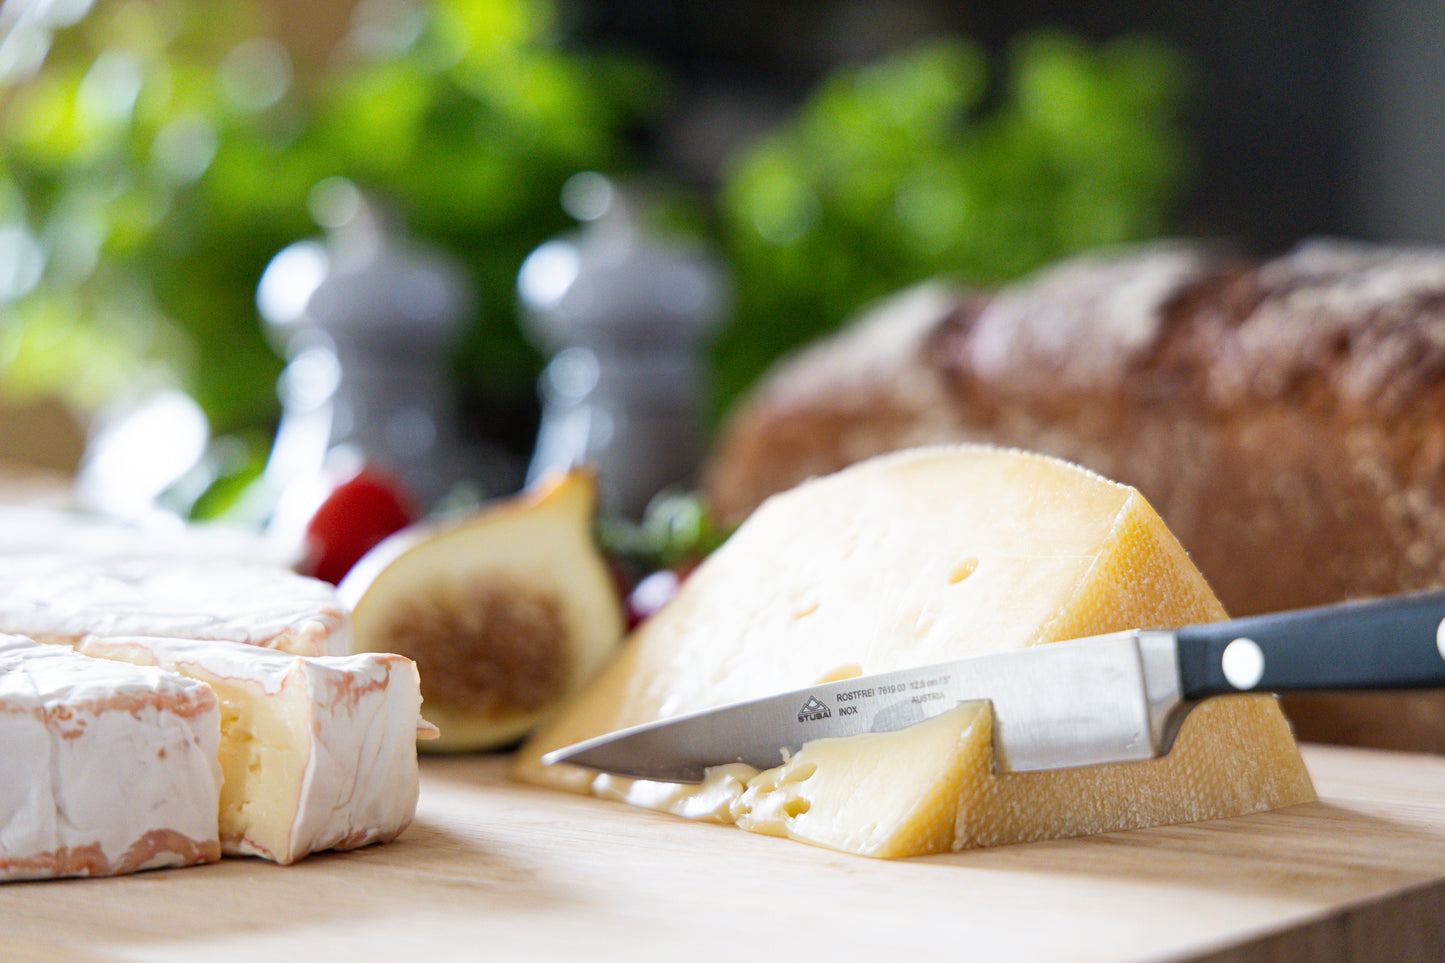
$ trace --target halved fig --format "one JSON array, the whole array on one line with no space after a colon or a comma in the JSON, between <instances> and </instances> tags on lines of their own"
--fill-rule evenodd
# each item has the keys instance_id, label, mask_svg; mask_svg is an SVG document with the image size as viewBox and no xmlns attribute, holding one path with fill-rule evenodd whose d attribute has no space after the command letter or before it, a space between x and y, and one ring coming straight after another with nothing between
<instances>
[{"instance_id":1,"label":"halved fig","mask_svg":"<svg viewBox=\"0 0 1445 963\"><path fill-rule=\"evenodd\" d=\"M593 535L598 492L591 473L575 469L542 482L516 496L493 502L462 518L416 524L384 540L359 561L338 587L341 599L352 607L356 649L394 652L415 660L420 674L424 716L441 730L439 738L418 744L428 751L481 751L515 743L578 691L614 650L624 630L624 613L615 582Z\"/></svg>"}]
</instances>

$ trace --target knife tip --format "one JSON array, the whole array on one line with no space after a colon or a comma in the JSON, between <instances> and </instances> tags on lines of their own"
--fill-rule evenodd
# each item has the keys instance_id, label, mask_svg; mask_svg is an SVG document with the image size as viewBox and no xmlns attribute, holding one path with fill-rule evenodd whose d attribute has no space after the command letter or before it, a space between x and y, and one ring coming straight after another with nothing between
<instances>
[{"instance_id":1,"label":"knife tip","mask_svg":"<svg viewBox=\"0 0 1445 963\"><path fill-rule=\"evenodd\" d=\"M542 754L538 757L540 763L544 766L551 766L567 762L580 763L579 757L585 756L589 750L595 747L597 743L604 741L601 736L597 738L585 740L556 748Z\"/></svg>"}]
</instances>

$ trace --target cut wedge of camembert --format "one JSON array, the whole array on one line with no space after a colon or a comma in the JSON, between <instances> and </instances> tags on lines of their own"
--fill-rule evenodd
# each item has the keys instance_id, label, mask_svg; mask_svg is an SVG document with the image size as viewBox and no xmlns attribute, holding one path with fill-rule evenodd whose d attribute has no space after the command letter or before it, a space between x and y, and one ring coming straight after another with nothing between
<instances>
[{"instance_id":1,"label":"cut wedge of camembert","mask_svg":"<svg viewBox=\"0 0 1445 963\"><path fill-rule=\"evenodd\" d=\"M220 842L226 854L260 856L286 865L314 851L354 848L396 838L413 820L418 796L417 735L421 701L416 667L410 660L392 654L368 653L344 657L300 657L237 643L172 639L87 637L78 643L77 650L87 656L157 667L205 684L217 694L221 707L219 760L225 778L219 806Z\"/></svg>"},{"instance_id":2,"label":"cut wedge of camembert","mask_svg":"<svg viewBox=\"0 0 1445 963\"><path fill-rule=\"evenodd\" d=\"M213 862L221 857L216 816L222 779L217 757L220 721L218 702L209 686L157 669L92 660L64 648L13 636L0 636L0 756L5 770L0 782L0 880L116 875L148 869Z\"/></svg>"},{"instance_id":3,"label":"cut wedge of camembert","mask_svg":"<svg viewBox=\"0 0 1445 963\"><path fill-rule=\"evenodd\" d=\"M1151 762L1044 773L998 775L992 772L989 712L965 706L911 730L810 744L779 769L759 774L725 765L699 788L632 782L564 765L542 766L541 754L590 736L680 713L771 694L851 673L871 673L1139 627L1170 626L1224 618L1224 611L1186 554L1139 492L1057 459L981 446L941 446L878 457L771 498L686 580L674 600L641 626L583 695L517 753L515 777L546 786L584 791L865 855L902 856L1237 815L1312 800L1315 794L1286 722L1272 696L1242 696L1212 700L1193 712L1169 757Z\"/></svg>"}]
</instances>

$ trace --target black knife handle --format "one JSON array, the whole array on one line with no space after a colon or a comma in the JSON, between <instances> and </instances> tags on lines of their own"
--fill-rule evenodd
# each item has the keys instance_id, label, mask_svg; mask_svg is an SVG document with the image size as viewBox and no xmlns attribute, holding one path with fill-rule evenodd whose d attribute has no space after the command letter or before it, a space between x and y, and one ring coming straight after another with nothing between
<instances>
[{"instance_id":1,"label":"black knife handle","mask_svg":"<svg viewBox=\"0 0 1445 963\"><path fill-rule=\"evenodd\" d=\"M1375 600L1354 602L1185 627L1176 631L1182 695L1187 700L1243 691L1352 690L1445 687L1445 590Z\"/></svg>"}]
</instances>

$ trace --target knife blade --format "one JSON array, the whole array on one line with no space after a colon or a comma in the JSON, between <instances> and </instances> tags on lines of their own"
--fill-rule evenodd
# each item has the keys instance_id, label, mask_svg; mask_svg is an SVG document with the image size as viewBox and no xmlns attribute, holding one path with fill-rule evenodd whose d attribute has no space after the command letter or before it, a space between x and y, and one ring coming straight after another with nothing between
<instances>
[{"instance_id":1,"label":"knife blade","mask_svg":"<svg viewBox=\"0 0 1445 963\"><path fill-rule=\"evenodd\" d=\"M1445 687L1445 590L1325 606L1170 629L1142 629L846 679L654 721L590 739L544 754L545 764L569 763L637 779L699 783L709 767L739 761L766 770L811 740L903 729L970 700L991 702L995 767L1002 772L1034 771L1153 759L1167 753L1188 712L1202 699L1241 692L1336 691Z\"/></svg>"}]
</instances>

